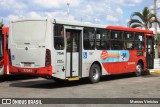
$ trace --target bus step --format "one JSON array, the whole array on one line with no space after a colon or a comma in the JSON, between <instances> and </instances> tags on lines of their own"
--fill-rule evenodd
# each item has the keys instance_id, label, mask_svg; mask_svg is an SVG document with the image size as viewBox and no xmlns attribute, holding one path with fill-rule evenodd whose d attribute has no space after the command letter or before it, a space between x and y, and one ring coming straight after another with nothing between
<instances>
[{"instance_id":1,"label":"bus step","mask_svg":"<svg viewBox=\"0 0 160 107\"><path fill-rule=\"evenodd\" d=\"M67 81L73 81L81 79L78 77L72 77L67 79L69 80Z\"/></svg>"}]
</instances>

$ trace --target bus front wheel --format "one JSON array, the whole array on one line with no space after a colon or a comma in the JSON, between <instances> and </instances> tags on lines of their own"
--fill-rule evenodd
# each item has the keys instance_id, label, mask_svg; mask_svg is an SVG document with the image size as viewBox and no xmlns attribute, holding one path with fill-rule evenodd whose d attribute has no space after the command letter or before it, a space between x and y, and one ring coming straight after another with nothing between
<instances>
[{"instance_id":1,"label":"bus front wheel","mask_svg":"<svg viewBox=\"0 0 160 107\"><path fill-rule=\"evenodd\" d=\"M89 76L89 80L91 83L95 83L99 82L100 78L100 68L97 64L93 64L90 69Z\"/></svg>"},{"instance_id":2,"label":"bus front wheel","mask_svg":"<svg viewBox=\"0 0 160 107\"><path fill-rule=\"evenodd\" d=\"M136 65L136 69L135 76L140 76L142 74L143 68L141 63L139 63Z\"/></svg>"}]
</instances>

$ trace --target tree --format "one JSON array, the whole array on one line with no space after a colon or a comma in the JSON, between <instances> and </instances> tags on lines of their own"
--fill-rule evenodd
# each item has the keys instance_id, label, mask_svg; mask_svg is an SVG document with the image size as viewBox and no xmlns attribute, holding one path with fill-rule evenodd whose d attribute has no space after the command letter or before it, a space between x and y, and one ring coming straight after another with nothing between
<instances>
[{"instance_id":1,"label":"tree","mask_svg":"<svg viewBox=\"0 0 160 107\"><path fill-rule=\"evenodd\" d=\"M3 25L3 19L0 23L0 27L3 27L4 23Z\"/></svg>"},{"instance_id":2,"label":"tree","mask_svg":"<svg viewBox=\"0 0 160 107\"><path fill-rule=\"evenodd\" d=\"M152 13L151 12L149 8L147 7L143 7L145 8L141 11L143 12L134 12L131 16L131 18L129 22L128 23L129 27L136 28L138 27L148 29L152 27L152 24L156 22L157 23L160 25L160 22L158 20L156 15Z\"/></svg>"}]
</instances>

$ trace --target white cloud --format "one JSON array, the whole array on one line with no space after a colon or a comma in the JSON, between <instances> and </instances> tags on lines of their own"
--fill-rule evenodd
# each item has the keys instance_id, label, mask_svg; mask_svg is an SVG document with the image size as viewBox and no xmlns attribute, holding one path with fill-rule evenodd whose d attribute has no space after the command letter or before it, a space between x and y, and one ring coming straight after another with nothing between
<instances>
[{"instance_id":1,"label":"white cloud","mask_svg":"<svg viewBox=\"0 0 160 107\"><path fill-rule=\"evenodd\" d=\"M119 0L119 1L122 5L125 1L123 0Z\"/></svg>"},{"instance_id":2,"label":"white cloud","mask_svg":"<svg viewBox=\"0 0 160 107\"><path fill-rule=\"evenodd\" d=\"M126 6L136 6L138 4L142 3L143 0L118 0L114 1L115 3Z\"/></svg>"},{"instance_id":3,"label":"white cloud","mask_svg":"<svg viewBox=\"0 0 160 107\"><path fill-rule=\"evenodd\" d=\"M44 16L48 18L54 18L63 19L67 19L67 13L65 12L44 12Z\"/></svg>"},{"instance_id":4,"label":"white cloud","mask_svg":"<svg viewBox=\"0 0 160 107\"><path fill-rule=\"evenodd\" d=\"M86 13L93 14L93 9L91 5L87 5L85 10L84 10Z\"/></svg>"},{"instance_id":5,"label":"white cloud","mask_svg":"<svg viewBox=\"0 0 160 107\"><path fill-rule=\"evenodd\" d=\"M100 19L96 18L95 21L100 23L102 21Z\"/></svg>"},{"instance_id":6,"label":"white cloud","mask_svg":"<svg viewBox=\"0 0 160 107\"><path fill-rule=\"evenodd\" d=\"M60 6L61 1L60 3L60 1L62 0L33 0L33 4L34 3L43 7L48 8L59 8Z\"/></svg>"},{"instance_id":7,"label":"white cloud","mask_svg":"<svg viewBox=\"0 0 160 107\"><path fill-rule=\"evenodd\" d=\"M107 18L105 18L109 21L114 22L118 22L119 21L118 18L111 15L107 15Z\"/></svg>"},{"instance_id":8,"label":"white cloud","mask_svg":"<svg viewBox=\"0 0 160 107\"><path fill-rule=\"evenodd\" d=\"M78 7L80 4L82 0L70 0L70 3L71 7ZM66 0L64 0L64 1L65 1ZM82 3L82 5L83 5L83 4Z\"/></svg>"},{"instance_id":9,"label":"white cloud","mask_svg":"<svg viewBox=\"0 0 160 107\"><path fill-rule=\"evenodd\" d=\"M36 12L30 12L28 15L29 18L42 18L42 16Z\"/></svg>"},{"instance_id":10,"label":"white cloud","mask_svg":"<svg viewBox=\"0 0 160 107\"><path fill-rule=\"evenodd\" d=\"M123 14L123 11L119 6L116 10L117 13L121 15Z\"/></svg>"},{"instance_id":11,"label":"white cloud","mask_svg":"<svg viewBox=\"0 0 160 107\"><path fill-rule=\"evenodd\" d=\"M8 0L10 1L6 0L0 0L0 5L1 9L8 10L6 9L16 9L20 10L26 8L27 7L24 3L20 2L18 2L15 0ZM15 10L13 10L13 11L14 11Z\"/></svg>"},{"instance_id":12,"label":"white cloud","mask_svg":"<svg viewBox=\"0 0 160 107\"><path fill-rule=\"evenodd\" d=\"M9 21L11 20L15 20L19 19L19 16L15 15L10 15L5 19Z\"/></svg>"},{"instance_id":13,"label":"white cloud","mask_svg":"<svg viewBox=\"0 0 160 107\"><path fill-rule=\"evenodd\" d=\"M45 12L43 13L43 17L47 18L56 19L67 20L67 13L62 11L60 12ZM73 20L71 21L75 20L75 17L71 15L69 16L69 20Z\"/></svg>"},{"instance_id":14,"label":"white cloud","mask_svg":"<svg viewBox=\"0 0 160 107\"><path fill-rule=\"evenodd\" d=\"M45 8L64 8L65 5L66 7L67 1L68 0L33 0L33 4L34 3ZM80 2L80 0L72 0L68 1L70 2L70 4L71 7L75 7L79 6Z\"/></svg>"},{"instance_id":15,"label":"white cloud","mask_svg":"<svg viewBox=\"0 0 160 107\"><path fill-rule=\"evenodd\" d=\"M143 0L131 0L133 3L140 4L142 1Z\"/></svg>"}]
</instances>

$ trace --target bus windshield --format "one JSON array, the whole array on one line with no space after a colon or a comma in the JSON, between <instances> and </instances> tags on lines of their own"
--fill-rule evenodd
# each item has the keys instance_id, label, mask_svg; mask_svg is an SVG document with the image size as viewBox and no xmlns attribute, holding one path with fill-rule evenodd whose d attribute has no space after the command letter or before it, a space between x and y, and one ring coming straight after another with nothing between
<instances>
[{"instance_id":1,"label":"bus windshield","mask_svg":"<svg viewBox=\"0 0 160 107\"><path fill-rule=\"evenodd\" d=\"M0 35L0 59L4 58L3 57L3 38L1 33Z\"/></svg>"},{"instance_id":2,"label":"bus windshield","mask_svg":"<svg viewBox=\"0 0 160 107\"><path fill-rule=\"evenodd\" d=\"M12 27L12 31L13 41L21 42L28 41L34 41L41 42L45 40L46 30L46 21L24 21L22 22L17 22L13 23Z\"/></svg>"}]
</instances>

